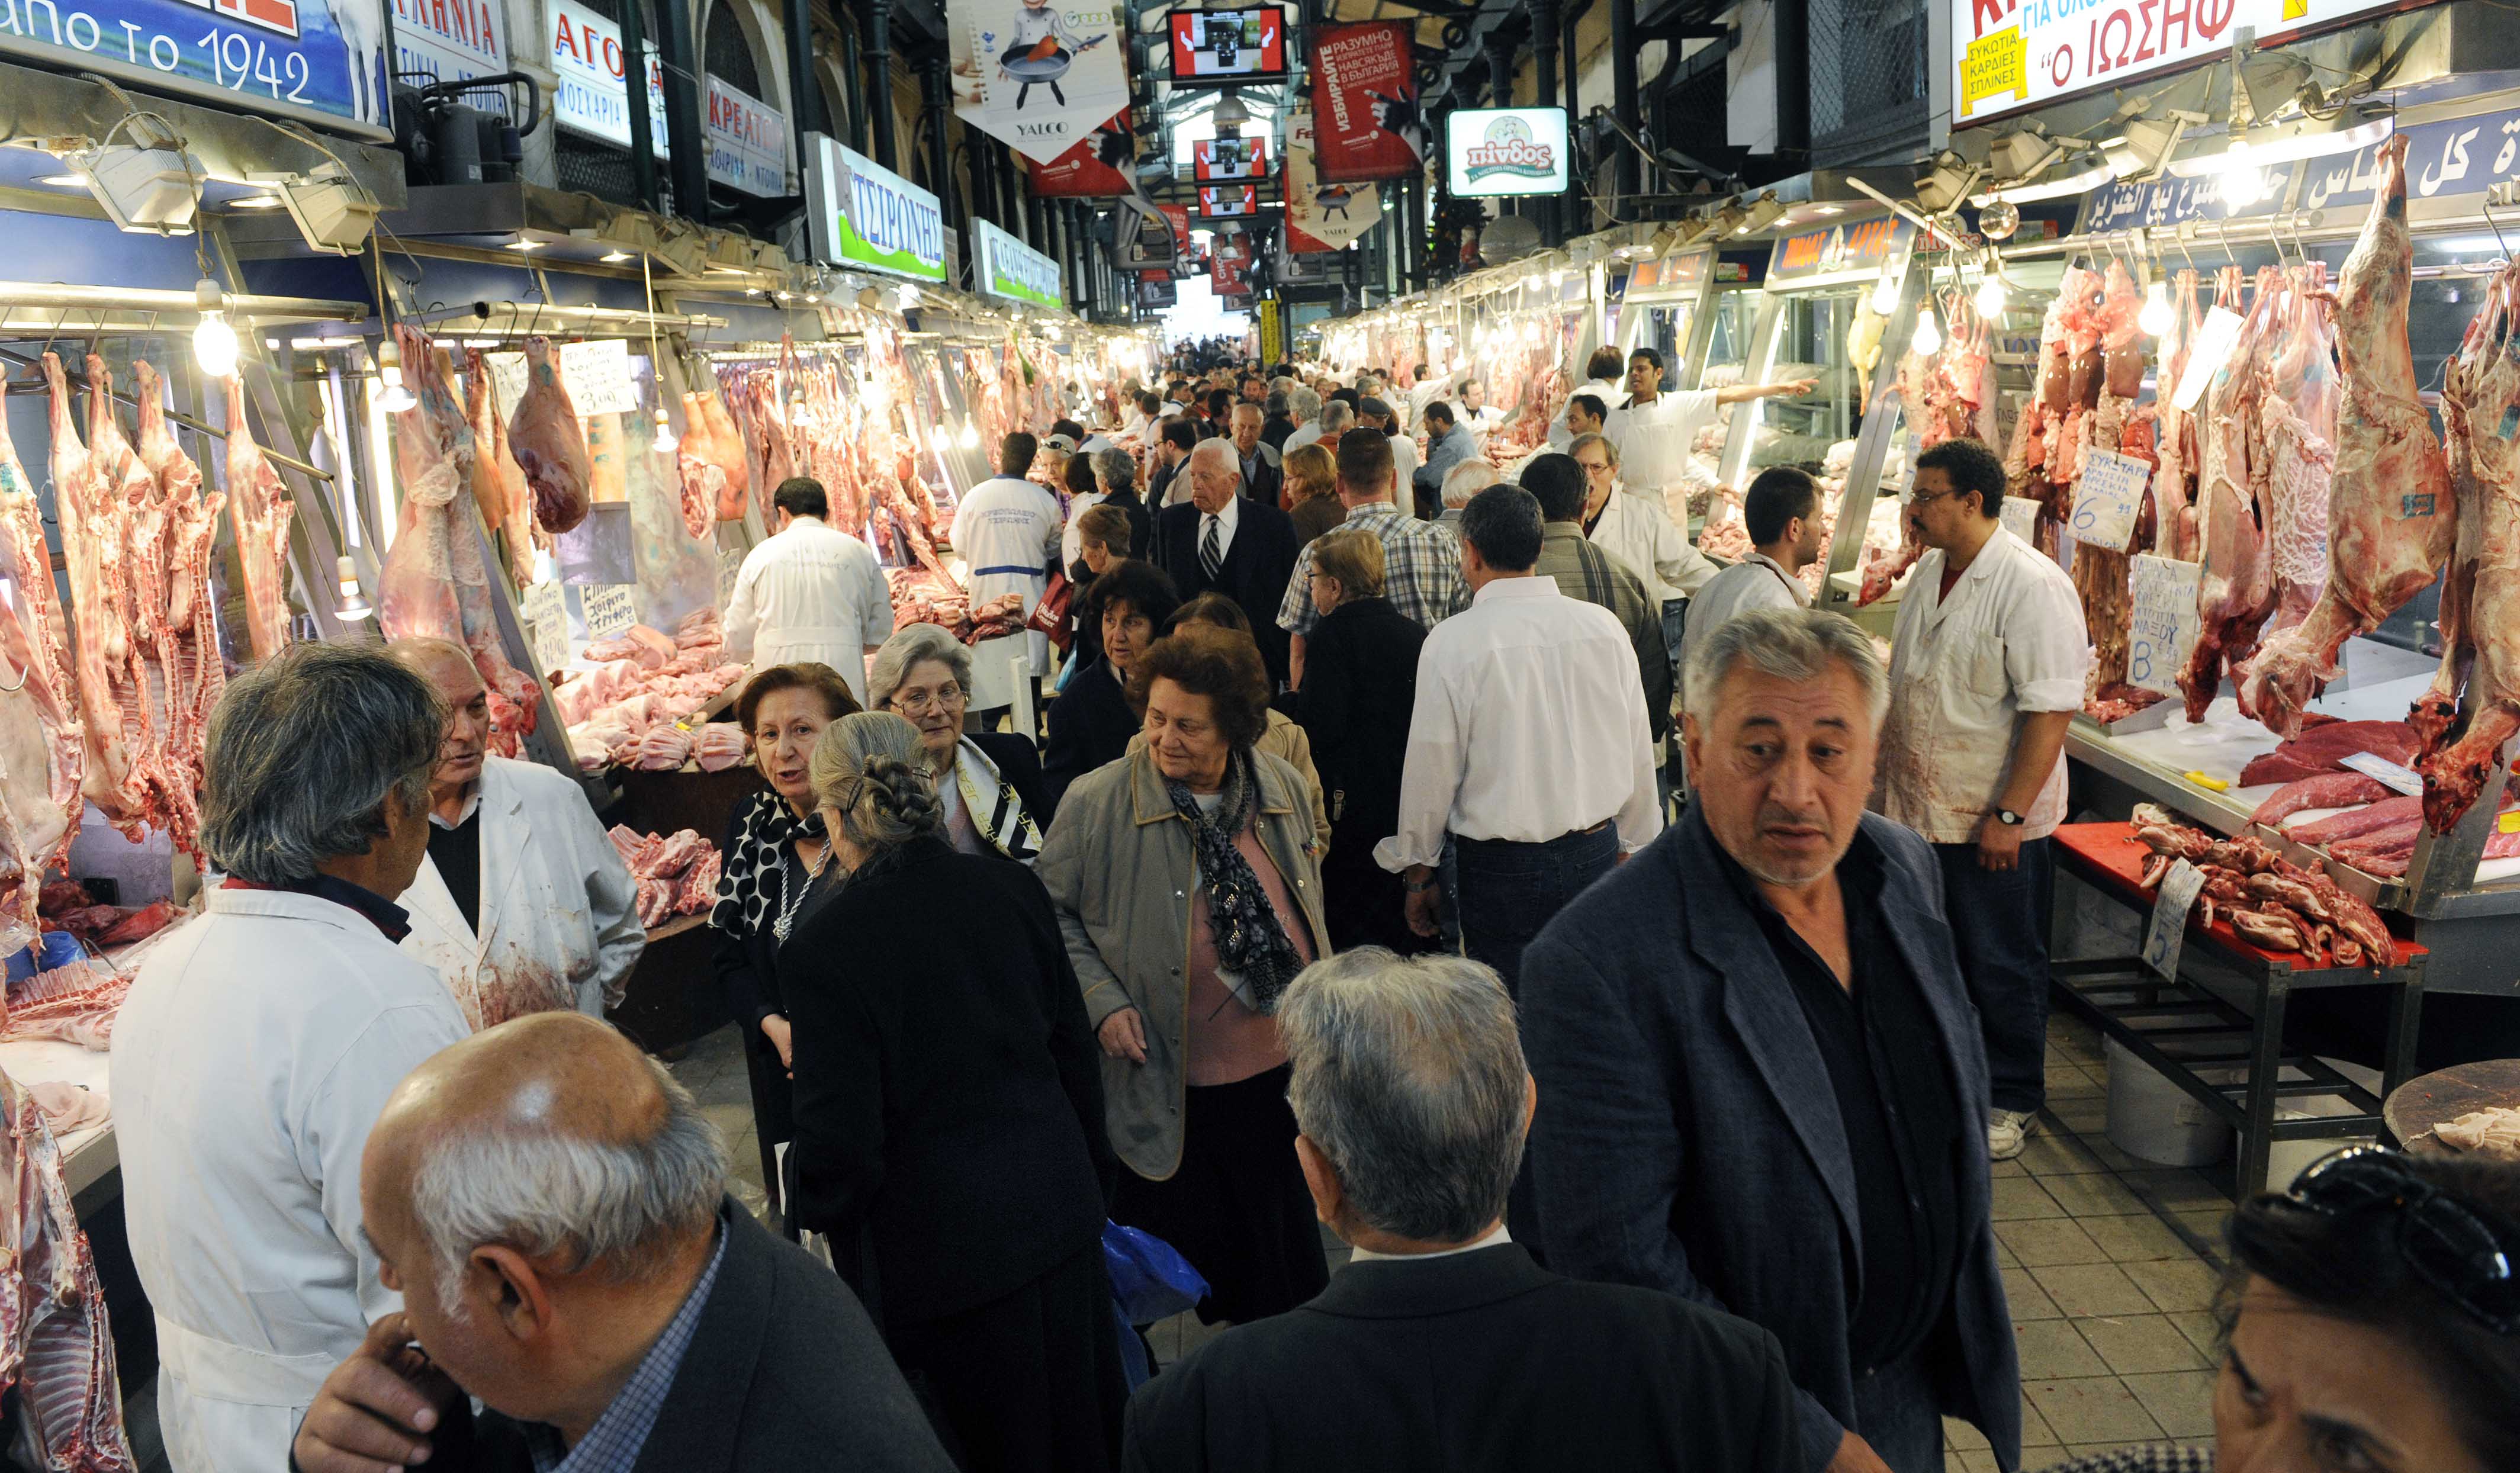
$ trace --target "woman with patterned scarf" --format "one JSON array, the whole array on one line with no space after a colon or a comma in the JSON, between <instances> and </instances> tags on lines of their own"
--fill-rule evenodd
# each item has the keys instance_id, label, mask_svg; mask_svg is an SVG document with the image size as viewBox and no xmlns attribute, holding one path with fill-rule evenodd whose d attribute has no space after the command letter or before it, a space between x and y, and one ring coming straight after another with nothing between
<instances>
[{"instance_id":1,"label":"woman with patterned scarf","mask_svg":"<svg viewBox=\"0 0 2520 1473\"><path fill-rule=\"evenodd\" d=\"M1130 669L1130 699L1143 713L1147 745L1079 779L1067 791L1036 865L1054 902L1102 1051L1108 1136L1124 1166L1112 1218L1170 1241L1210 1282L1201 1318L1241 1322L1297 1307L1328 1283L1314 1212L1292 1147L1296 1126L1284 1099L1288 1071L1273 1011L1294 975L1328 950L1320 872L1321 846L1304 779L1283 760L1254 748L1266 729L1268 680L1253 643L1217 629L1192 626L1155 643Z\"/></svg>"},{"instance_id":2,"label":"woman with patterned scarf","mask_svg":"<svg viewBox=\"0 0 2520 1473\"><path fill-rule=\"evenodd\" d=\"M860 709L842 676L826 664L804 663L770 667L752 676L735 706L753 763L770 787L738 808L722 848L723 870L709 923L718 931L713 965L728 1010L741 1028L769 1202L786 1216L775 1147L792 1138L792 1037L776 971L776 954L826 870L831 850L809 778L811 757L826 726Z\"/></svg>"},{"instance_id":3,"label":"woman with patterned scarf","mask_svg":"<svg viewBox=\"0 0 2520 1473\"><path fill-rule=\"evenodd\" d=\"M873 709L901 715L919 730L943 809L943 837L959 852L1032 863L1052 817L1033 741L1022 734L968 733L963 729L973 676L970 650L940 626L919 622L897 631L878 650L872 663L868 689Z\"/></svg>"}]
</instances>

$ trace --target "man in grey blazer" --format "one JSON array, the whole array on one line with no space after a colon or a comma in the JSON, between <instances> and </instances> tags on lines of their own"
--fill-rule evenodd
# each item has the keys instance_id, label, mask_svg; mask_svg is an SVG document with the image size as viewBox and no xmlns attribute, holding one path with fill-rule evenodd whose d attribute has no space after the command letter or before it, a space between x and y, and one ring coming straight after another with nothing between
<instances>
[{"instance_id":1,"label":"man in grey blazer","mask_svg":"<svg viewBox=\"0 0 2520 1473\"><path fill-rule=\"evenodd\" d=\"M1942 1467L1943 1414L1974 1422L2007 1473L2019 1465L2019 1374L1989 1214L1990 1175L1982 1132L1990 1086L1977 1024L1958 971L1936 862L1917 834L1866 811L1887 681L1868 636L1840 614L1797 608L1747 612L1711 633L1685 671L1687 757L1699 796L1682 822L1557 914L1523 960L1522 1029L1540 1102L1530 1151L1548 1265L1572 1276L1655 1286L1765 1325L1780 1339L1795 1380L1802 1441L1812 1473L1932 1473Z\"/></svg>"}]
</instances>

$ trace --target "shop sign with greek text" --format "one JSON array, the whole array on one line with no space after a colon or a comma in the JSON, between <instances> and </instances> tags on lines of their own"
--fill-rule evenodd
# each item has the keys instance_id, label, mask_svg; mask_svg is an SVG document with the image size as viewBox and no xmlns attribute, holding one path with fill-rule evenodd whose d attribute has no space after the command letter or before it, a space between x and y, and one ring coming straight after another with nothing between
<instances>
[{"instance_id":1,"label":"shop sign with greek text","mask_svg":"<svg viewBox=\"0 0 2520 1473\"><path fill-rule=\"evenodd\" d=\"M381 0L0 0L0 52L52 67L92 72L186 95L221 108L285 116L341 133L389 140L392 131L382 80L385 67L385 24ZM44 132L41 118L16 117L21 137Z\"/></svg>"}]
</instances>

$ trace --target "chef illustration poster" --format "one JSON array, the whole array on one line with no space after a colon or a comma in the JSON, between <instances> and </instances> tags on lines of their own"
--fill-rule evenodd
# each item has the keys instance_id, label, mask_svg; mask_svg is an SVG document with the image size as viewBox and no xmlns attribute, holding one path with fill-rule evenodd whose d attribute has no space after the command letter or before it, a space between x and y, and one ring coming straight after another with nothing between
<instances>
[{"instance_id":1,"label":"chef illustration poster","mask_svg":"<svg viewBox=\"0 0 2520 1473\"><path fill-rule=\"evenodd\" d=\"M1129 112L1125 108L1051 161L1026 160L1033 195L1046 198L1120 198L1135 193L1136 145Z\"/></svg>"},{"instance_id":2,"label":"chef illustration poster","mask_svg":"<svg viewBox=\"0 0 2520 1473\"><path fill-rule=\"evenodd\" d=\"M1421 168L1426 150L1426 129L1419 112L1413 45L1413 22L1378 22L1322 27L1314 51L1312 98L1316 125L1315 171L1322 180L1342 182L1406 176Z\"/></svg>"},{"instance_id":3,"label":"chef illustration poster","mask_svg":"<svg viewBox=\"0 0 2520 1473\"><path fill-rule=\"evenodd\" d=\"M1377 187L1369 183L1334 183L1322 181L1316 168L1314 120L1310 112L1296 112L1288 118L1283 175L1287 211L1286 245L1293 254L1339 250L1380 222L1381 214Z\"/></svg>"},{"instance_id":4,"label":"chef illustration poster","mask_svg":"<svg viewBox=\"0 0 2520 1473\"><path fill-rule=\"evenodd\" d=\"M1101 130L1116 112L1124 113L1130 103L1126 59L1126 32L1111 4L1061 5L1058 0L950 0L948 15L953 52L952 80L957 114L1036 162L1049 164Z\"/></svg>"}]
</instances>

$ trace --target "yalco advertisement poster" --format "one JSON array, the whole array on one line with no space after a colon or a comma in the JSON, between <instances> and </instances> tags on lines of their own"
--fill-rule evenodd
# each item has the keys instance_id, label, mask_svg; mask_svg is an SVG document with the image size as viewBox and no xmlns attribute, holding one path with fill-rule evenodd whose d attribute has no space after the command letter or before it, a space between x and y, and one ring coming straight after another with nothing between
<instances>
[{"instance_id":1,"label":"yalco advertisement poster","mask_svg":"<svg viewBox=\"0 0 2520 1473\"><path fill-rule=\"evenodd\" d=\"M330 130L381 140L392 137L385 89L385 24L380 0L0 0L0 54L14 54L55 67L92 71L195 97L213 106L288 117Z\"/></svg>"},{"instance_id":2,"label":"yalco advertisement poster","mask_svg":"<svg viewBox=\"0 0 2520 1473\"><path fill-rule=\"evenodd\" d=\"M1376 22L1321 28L1314 51L1312 101L1316 126L1315 166L1320 179L1351 181L1407 176L1421 167L1427 149L1426 129L1419 112L1411 22Z\"/></svg>"},{"instance_id":3,"label":"yalco advertisement poster","mask_svg":"<svg viewBox=\"0 0 2520 1473\"><path fill-rule=\"evenodd\" d=\"M1326 182L1319 177L1315 162L1314 120L1310 112L1298 112L1289 116L1283 175L1287 212L1287 246L1293 253L1314 253L1340 249L1360 238L1381 220L1378 189L1373 184Z\"/></svg>"},{"instance_id":4,"label":"yalco advertisement poster","mask_svg":"<svg viewBox=\"0 0 2520 1473\"><path fill-rule=\"evenodd\" d=\"M1129 106L1125 23L1108 2L1068 7L1056 0L950 0L947 14L952 49L951 76L957 115L1039 163L1054 161Z\"/></svg>"},{"instance_id":5,"label":"yalco advertisement poster","mask_svg":"<svg viewBox=\"0 0 2520 1473\"><path fill-rule=\"evenodd\" d=\"M1128 110L1124 109L1056 157L1047 161L1026 160L1033 195L1046 198L1123 198L1135 193L1136 146Z\"/></svg>"}]
</instances>

